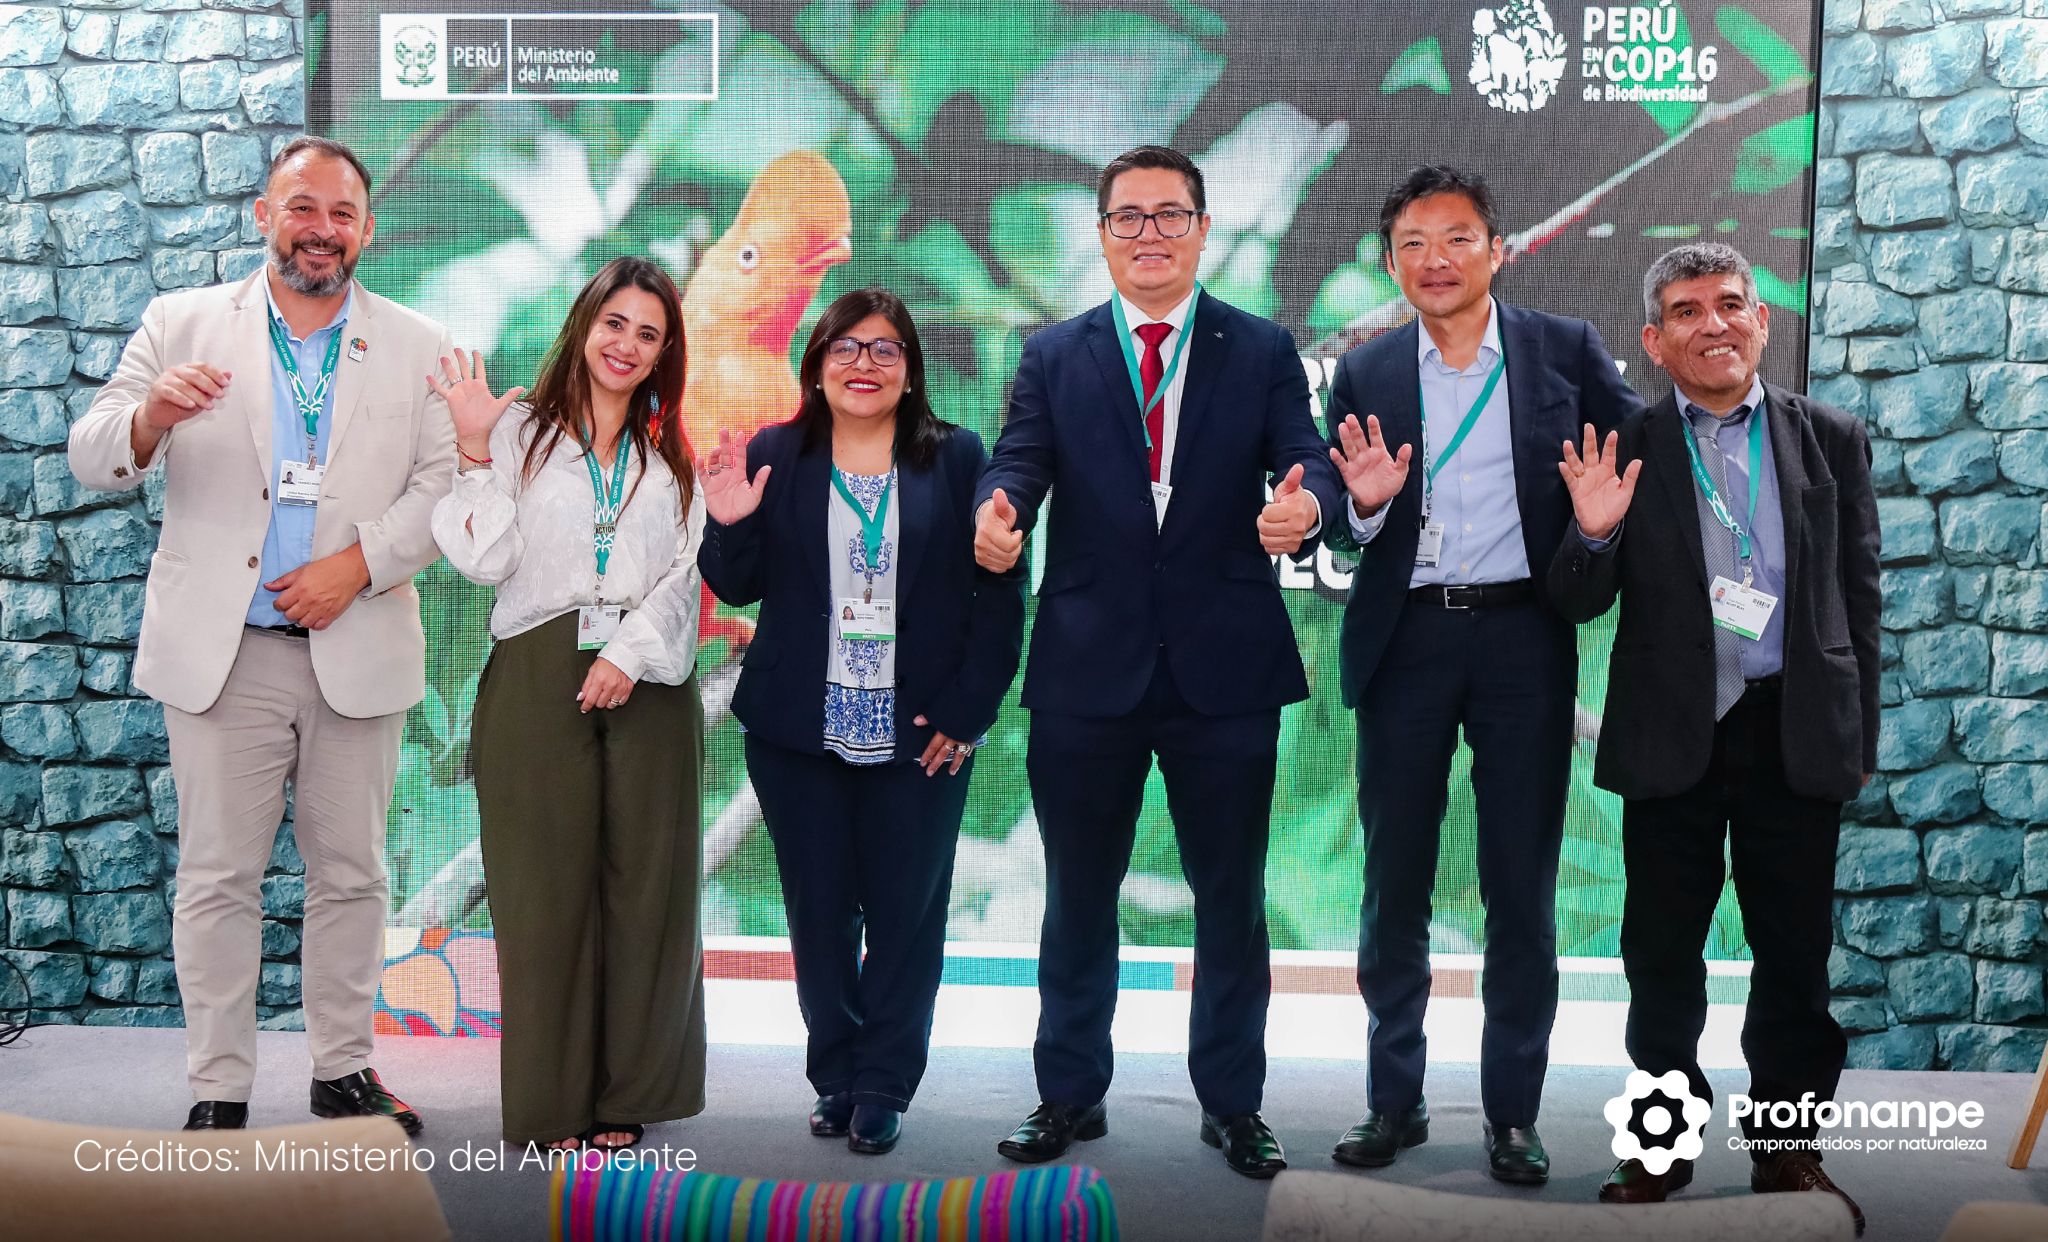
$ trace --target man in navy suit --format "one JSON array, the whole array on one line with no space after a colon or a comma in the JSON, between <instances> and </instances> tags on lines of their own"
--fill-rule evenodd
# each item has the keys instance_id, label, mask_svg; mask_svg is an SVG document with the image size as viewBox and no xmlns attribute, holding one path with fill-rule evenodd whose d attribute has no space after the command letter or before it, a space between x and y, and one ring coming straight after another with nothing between
<instances>
[{"instance_id":1,"label":"man in navy suit","mask_svg":"<svg viewBox=\"0 0 2048 1242\"><path fill-rule=\"evenodd\" d=\"M1334 545L1360 549L1340 639L1343 702L1357 709L1359 804L1365 851L1358 980L1369 1011L1368 1114L1334 1149L1338 1162L1377 1168L1428 1137L1423 1019L1430 992L1429 919L1449 770L1461 730L1472 751L1479 886L1486 909L1481 1084L1489 1172L1506 1183L1542 1184L1549 1162L1535 1129L1557 999L1554 894L1570 770L1577 663L1574 631L1532 582L1532 568L1547 567L1572 513L1557 465L1560 444L1589 423L1604 433L1640 407L1591 324L1501 304L1489 292L1505 256L1495 205L1482 178L1439 165L1414 169L1383 203L1379 226L1387 267L1421 318L1346 354L1335 373L1329 408L1330 441L1350 498L1330 533Z\"/></svg>"},{"instance_id":2,"label":"man in navy suit","mask_svg":"<svg viewBox=\"0 0 2048 1242\"><path fill-rule=\"evenodd\" d=\"M1033 713L1027 767L1047 859L1048 888L1039 964L1041 1015L1034 1052L1041 1104L998 1149L1014 1161L1043 1162L1105 1132L1118 975L1118 890L1129 864L1146 778L1157 754L1196 919L1189 1069L1202 1109L1201 1136L1241 1174L1269 1178L1285 1166L1281 1146L1260 1116L1265 1065L1263 1041L1270 982L1263 882L1281 706L1307 698L1309 690L1270 556L1296 553L1342 505L1343 489L1314 427L1304 369L1288 332L1200 291L1196 274L1208 227L1201 170L1180 151L1147 145L1112 160L1098 182L1099 237L1116 291L1110 302L1037 333L1026 342L1005 427L977 492L976 560L995 573L1012 566L1050 488L1048 554L1021 702Z\"/></svg>"}]
</instances>

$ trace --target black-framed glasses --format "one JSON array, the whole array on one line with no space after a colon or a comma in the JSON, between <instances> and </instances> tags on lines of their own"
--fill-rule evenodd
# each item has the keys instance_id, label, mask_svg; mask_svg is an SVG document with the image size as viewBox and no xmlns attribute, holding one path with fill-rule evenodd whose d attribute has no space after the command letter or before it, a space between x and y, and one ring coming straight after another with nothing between
<instances>
[{"instance_id":1,"label":"black-framed glasses","mask_svg":"<svg viewBox=\"0 0 2048 1242\"><path fill-rule=\"evenodd\" d=\"M853 365L864 351L876 366L886 368L894 367L901 363L905 354L904 342L890 338L877 338L871 341L863 341L857 338L848 336L831 339L825 347L826 357L832 362L844 365Z\"/></svg>"},{"instance_id":2,"label":"black-framed glasses","mask_svg":"<svg viewBox=\"0 0 2048 1242\"><path fill-rule=\"evenodd\" d=\"M1188 209L1169 208L1155 212L1144 212L1133 209L1121 209L1101 213L1100 219L1105 223L1111 235L1121 239L1134 239L1140 236L1147 221L1153 222L1160 236L1164 238L1176 238L1188 235L1199 213Z\"/></svg>"}]
</instances>

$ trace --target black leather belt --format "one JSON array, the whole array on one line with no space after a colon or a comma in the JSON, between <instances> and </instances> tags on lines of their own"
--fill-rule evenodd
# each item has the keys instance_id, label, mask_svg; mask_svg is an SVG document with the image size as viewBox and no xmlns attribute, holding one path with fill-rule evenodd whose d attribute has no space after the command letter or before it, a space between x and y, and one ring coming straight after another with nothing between
<instances>
[{"instance_id":1,"label":"black leather belt","mask_svg":"<svg viewBox=\"0 0 2048 1242\"><path fill-rule=\"evenodd\" d=\"M1535 598L1537 589L1531 579L1507 582L1461 585L1431 585L1412 588L1407 597L1410 602L1436 607L1460 610L1525 602Z\"/></svg>"},{"instance_id":2,"label":"black leather belt","mask_svg":"<svg viewBox=\"0 0 2048 1242\"><path fill-rule=\"evenodd\" d=\"M305 627L291 624L263 626L251 625L247 628L254 628L295 638L308 638L311 631Z\"/></svg>"}]
</instances>

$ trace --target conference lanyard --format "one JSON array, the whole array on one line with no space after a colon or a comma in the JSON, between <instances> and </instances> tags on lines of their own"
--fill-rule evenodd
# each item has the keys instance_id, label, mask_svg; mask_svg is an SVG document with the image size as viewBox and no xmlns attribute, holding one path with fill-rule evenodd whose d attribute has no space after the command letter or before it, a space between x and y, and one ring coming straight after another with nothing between
<instances>
[{"instance_id":1,"label":"conference lanyard","mask_svg":"<svg viewBox=\"0 0 2048 1242\"><path fill-rule=\"evenodd\" d=\"M1142 379L1139 359L1132 341L1132 333L1123 310L1123 299L1120 293L1111 297L1112 312L1122 351L1139 409L1141 427L1148 452L1154 447L1146 417L1150 408ZM1186 323L1176 333L1175 348L1153 394L1155 405L1162 401L1177 372L1190 332ZM1190 296L1188 313L1191 318L1202 288L1198 280Z\"/></svg>"},{"instance_id":2,"label":"conference lanyard","mask_svg":"<svg viewBox=\"0 0 2048 1242\"><path fill-rule=\"evenodd\" d=\"M275 353L286 374L293 401L304 427L307 442L306 463L315 463L318 424L334 374L346 320L332 325L332 335L323 359L318 380L311 391L306 388L288 338L277 318L273 316L269 321L270 333Z\"/></svg>"},{"instance_id":3,"label":"conference lanyard","mask_svg":"<svg viewBox=\"0 0 2048 1242\"><path fill-rule=\"evenodd\" d=\"M1760 491L1764 416L1761 410L1753 407L1751 411L1748 444L1749 493L1747 526L1735 518L1703 463L1689 418L1683 435L1694 476L1717 521L1737 537L1744 574L1744 584L1748 585L1753 579L1751 535ZM1720 451L1717 443L1714 451Z\"/></svg>"},{"instance_id":4,"label":"conference lanyard","mask_svg":"<svg viewBox=\"0 0 2048 1242\"><path fill-rule=\"evenodd\" d=\"M852 511L861 528L865 555L866 577L871 583L879 561L894 469L893 458L891 477L885 478L874 513L871 517L848 487L840 470L834 465L832 472L832 482L835 490Z\"/></svg>"},{"instance_id":5,"label":"conference lanyard","mask_svg":"<svg viewBox=\"0 0 2048 1242\"><path fill-rule=\"evenodd\" d=\"M1504 371L1505 361L1504 353L1498 359L1476 399L1468 411L1442 455L1430 462L1426 462L1425 481L1424 512L1428 513L1433 490L1433 481L1437 474L1453 457L1472 430L1495 390ZM1425 454L1427 457L1427 437L1425 432Z\"/></svg>"},{"instance_id":6,"label":"conference lanyard","mask_svg":"<svg viewBox=\"0 0 2048 1242\"><path fill-rule=\"evenodd\" d=\"M586 464L594 493L593 522L593 539L601 604L602 585L615 539L618 518L623 507L626 469L630 453L630 442L622 435L619 439L608 491L602 476L592 441L582 437Z\"/></svg>"}]
</instances>

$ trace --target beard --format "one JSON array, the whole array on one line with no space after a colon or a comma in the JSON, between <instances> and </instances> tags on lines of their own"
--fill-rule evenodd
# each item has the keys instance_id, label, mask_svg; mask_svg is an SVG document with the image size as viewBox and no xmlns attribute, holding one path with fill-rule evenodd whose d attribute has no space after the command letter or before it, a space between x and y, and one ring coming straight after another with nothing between
<instances>
[{"instance_id":1,"label":"beard","mask_svg":"<svg viewBox=\"0 0 2048 1242\"><path fill-rule=\"evenodd\" d=\"M303 238L287 253L279 239L273 238L269 242L270 262L285 285L301 295L320 298L331 297L344 291L352 279L355 261L330 238ZM298 248L307 245L336 245L337 266L331 274L316 278L298 265L296 254Z\"/></svg>"}]
</instances>

